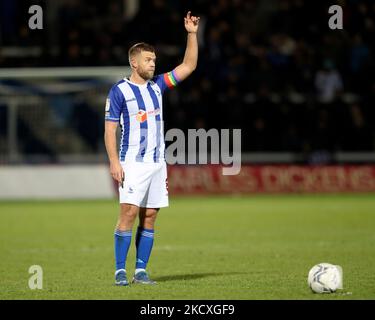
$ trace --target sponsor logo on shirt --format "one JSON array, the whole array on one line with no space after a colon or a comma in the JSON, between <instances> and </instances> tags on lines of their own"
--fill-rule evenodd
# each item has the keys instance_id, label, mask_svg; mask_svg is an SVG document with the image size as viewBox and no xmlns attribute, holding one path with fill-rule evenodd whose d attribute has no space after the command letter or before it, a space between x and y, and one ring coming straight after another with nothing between
<instances>
[{"instance_id":1,"label":"sponsor logo on shirt","mask_svg":"<svg viewBox=\"0 0 375 320\"><path fill-rule=\"evenodd\" d=\"M142 110L139 110L136 116L136 120L141 123L145 122L147 119L147 115L146 111Z\"/></svg>"},{"instance_id":2,"label":"sponsor logo on shirt","mask_svg":"<svg viewBox=\"0 0 375 320\"><path fill-rule=\"evenodd\" d=\"M147 120L148 116L155 116L160 114L160 108L158 108L158 109L146 111L142 110L139 110L135 115L138 122L142 123Z\"/></svg>"}]
</instances>

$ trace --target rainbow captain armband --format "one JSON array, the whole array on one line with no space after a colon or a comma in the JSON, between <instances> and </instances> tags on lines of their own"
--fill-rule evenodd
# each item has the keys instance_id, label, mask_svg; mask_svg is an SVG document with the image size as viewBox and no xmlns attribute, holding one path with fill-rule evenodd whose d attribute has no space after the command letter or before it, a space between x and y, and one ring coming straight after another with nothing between
<instances>
[{"instance_id":1,"label":"rainbow captain armband","mask_svg":"<svg viewBox=\"0 0 375 320\"><path fill-rule=\"evenodd\" d=\"M168 88L171 89L177 86L177 85L180 81L177 76L175 72L175 70L172 71L164 74L164 80Z\"/></svg>"}]
</instances>

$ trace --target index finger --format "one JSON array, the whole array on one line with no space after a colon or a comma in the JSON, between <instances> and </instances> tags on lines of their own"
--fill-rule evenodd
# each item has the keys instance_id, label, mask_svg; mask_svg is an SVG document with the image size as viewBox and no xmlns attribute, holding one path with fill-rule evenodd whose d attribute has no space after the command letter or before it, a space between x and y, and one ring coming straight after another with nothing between
<instances>
[{"instance_id":1,"label":"index finger","mask_svg":"<svg viewBox=\"0 0 375 320\"><path fill-rule=\"evenodd\" d=\"M122 175L121 174L117 174L116 176L116 180L120 183L121 183L122 177Z\"/></svg>"},{"instance_id":2,"label":"index finger","mask_svg":"<svg viewBox=\"0 0 375 320\"><path fill-rule=\"evenodd\" d=\"M191 14L191 10L190 12L189 10L186 16L187 19L190 19Z\"/></svg>"}]
</instances>

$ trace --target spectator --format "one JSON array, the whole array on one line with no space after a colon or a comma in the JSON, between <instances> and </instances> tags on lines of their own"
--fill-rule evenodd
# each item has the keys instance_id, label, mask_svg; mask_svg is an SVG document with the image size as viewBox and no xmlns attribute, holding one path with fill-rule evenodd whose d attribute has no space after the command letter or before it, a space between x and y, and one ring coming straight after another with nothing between
<instances>
[{"instance_id":1,"label":"spectator","mask_svg":"<svg viewBox=\"0 0 375 320\"><path fill-rule=\"evenodd\" d=\"M341 76L339 72L335 69L334 64L331 60L326 59L324 62L323 68L317 71L315 78L315 85L320 102L325 103L332 103L343 90L343 85Z\"/></svg>"}]
</instances>

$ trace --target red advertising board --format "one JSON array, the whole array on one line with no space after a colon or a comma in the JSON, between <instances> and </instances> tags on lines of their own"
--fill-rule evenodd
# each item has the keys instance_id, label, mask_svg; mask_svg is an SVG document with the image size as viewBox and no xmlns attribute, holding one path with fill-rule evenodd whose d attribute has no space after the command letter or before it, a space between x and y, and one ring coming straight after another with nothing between
<instances>
[{"instance_id":1,"label":"red advertising board","mask_svg":"<svg viewBox=\"0 0 375 320\"><path fill-rule=\"evenodd\" d=\"M332 166L308 166L286 165L262 165L260 166L242 165L239 175L223 175L221 166L217 165L172 165L168 167L169 190L171 194L217 194L232 193L236 194L253 193L316 193L357 192L375 192L375 166L354 165Z\"/></svg>"}]
</instances>

